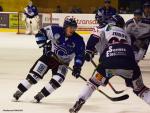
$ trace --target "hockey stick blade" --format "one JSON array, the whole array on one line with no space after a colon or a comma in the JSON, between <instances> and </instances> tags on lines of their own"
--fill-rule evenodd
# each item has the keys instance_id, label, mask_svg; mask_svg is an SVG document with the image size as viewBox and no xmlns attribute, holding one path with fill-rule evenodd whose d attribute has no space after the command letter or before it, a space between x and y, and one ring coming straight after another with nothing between
<instances>
[{"instance_id":1,"label":"hockey stick blade","mask_svg":"<svg viewBox=\"0 0 150 113\"><path fill-rule=\"evenodd\" d=\"M109 96L99 89L96 90L99 91L101 93L106 97L112 101L117 102L115 101L120 101L125 100L129 98L129 95L127 94L123 95L119 97L111 97Z\"/></svg>"},{"instance_id":2,"label":"hockey stick blade","mask_svg":"<svg viewBox=\"0 0 150 113\"><path fill-rule=\"evenodd\" d=\"M118 91L115 89L114 88L111 83L108 83L109 85L116 94L120 94L124 92L125 90Z\"/></svg>"},{"instance_id":3,"label":"hockey stick blade","mask_svg":"<svg viewBox=\"0 0 150 113\"><path fill-rule=\"evenodd\" d=\"M117 94L120 94L124 92L126 90L121 90L123 91L113 91Z\"/></svg>"}]
</instances>

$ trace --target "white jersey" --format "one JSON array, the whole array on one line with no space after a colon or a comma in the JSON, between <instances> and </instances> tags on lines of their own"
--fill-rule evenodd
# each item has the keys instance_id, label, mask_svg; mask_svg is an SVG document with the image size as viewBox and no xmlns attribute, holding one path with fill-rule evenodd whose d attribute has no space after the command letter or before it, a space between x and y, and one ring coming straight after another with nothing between
<instances>
[{"instance_id":1,"label":"white jersey","mask_svg":"<svg viewBox=\"0 0 150 113\"><path fill-rule=\"evenodd\" d=\"M129 19L131 20L127 21L126 26L126 30L129 35L133 36L137 39L149 37L150 35L150 19L147 19L143 18L138 22L136 22L135 19Z\"/></svg>"},{"instance_id":2,"label":"white jersey","mask_svg":"<svg viewBox=\"0 0 150 113\"><path fill-rule=\"evenodd\" d=\"M131 43L130 38L124 29L117 27L113 25L107 24L109 25L107 25L104 27L103 28L95 27L92 34L98 38L99 38L99 41L96 45L96 49L99 53L101 55L104 50L109 44L109 43L111 40L111 39L115 37L118 41L122 40L122 39L127 41L129 45Z\"/></svg>"}]
</instances>

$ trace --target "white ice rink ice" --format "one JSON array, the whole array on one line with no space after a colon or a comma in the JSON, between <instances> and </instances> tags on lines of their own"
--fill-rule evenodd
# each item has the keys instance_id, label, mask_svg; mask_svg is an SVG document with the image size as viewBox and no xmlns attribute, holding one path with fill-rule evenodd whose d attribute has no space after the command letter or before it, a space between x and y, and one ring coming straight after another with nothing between
<instances>
[{"instance_id":1,"label":"white ice rink ice","mask_svg":"<svg viewBox=\"0 0 150 113\"><path fill-rule=\"evenodd\" d=\"M16 91L19 82L26 77L30 68L34 63L40 56L42 54L42 50L38 48L35 42L34 36L20 35L13 33L0 33L0 113L8 113L6 112L15 113L69 113L68 110L75 103L76 99L82 88L85 82L80 79L76 79L72 76L70 70L67 76L66 80L60 89L56 90L53 94L46 98L42 100L42 103L38 104L32 103L33 98L41 89L44 85L48 83L51 77L51 71L46 75L44 79L34 86L20 98L20 102L11 102L13 93ZM96 91L83 107L79 113L150 113L150 106L133 94L131 89L128 89L125 93L129 94L130 98L127 100L119 102L112 102L105 97L101 94ZM144 82L150 88L150 53L149 51L146 57L140 64L143 76ZM114 77L111 82L117 90L126 89L124 82L120 77ZM86 63L83 68L82 75L88 79L91 75L93 71L94 67L90 63ZM108 86L101 89L111 96L120 96L115 94L114 94L112 90ZM84 36L85 40L87 40L88 36Z\"/></svg>"}]
</instances>

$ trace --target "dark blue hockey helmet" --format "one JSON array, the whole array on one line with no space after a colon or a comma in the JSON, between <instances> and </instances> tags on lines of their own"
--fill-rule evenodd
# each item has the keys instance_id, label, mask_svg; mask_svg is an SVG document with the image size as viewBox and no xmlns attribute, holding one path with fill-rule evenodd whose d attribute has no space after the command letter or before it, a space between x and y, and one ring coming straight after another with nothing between
<instances>
[{"instance_id":1,"label":"dark blue hockey helmet","mask_svg":"<svg viewBox=\"0 0 150 113\"><path fill-rule=\"evenodd\" d=\"M117 14L118 15L114 15L111 17L111 21L115 23L115 25L119 27L124 28L125 24L125 22L122 16L121 16Z\"/></svg>"},{"instance_id":2,"label":"dark blue hockey helmet","mask_svg":"<svg viewBox=\"0 0 150 113\"><path fill-rule=\"evenodd\" d=\"M71 27L77 28L77 23L75 19L71 18L68 18L64 20L64 22L63 27L66 28L70 26Z\"/></svg>"},{"instance_id":3,"label":"dark blue hockey helmet","mask_svg":"<svg viewBox=\"0 0 150 113\"><path fill-rule=\"evenodd\" d=\"M143 8L150 8L150 2L146 2L145 4L144 2Z\"/></svg>"},{"instance_id":4,"label":"dark blue hockey helmet","mask_svg":"<svg viewBox=\"0 0 150 113\"><path fill-rule=\"evenodd\" d=\"M142 16L142 12L143 13L141 9L136 9L134 12L134 16L138 15L141 16Z\"/></svg>"},{"instance_id":5,"label":"dark blue hockey helmet","mask_svg":"<svg viewBox=\"0 0 150 113\"><path fill-rule=\"evenodd\" d=\"M95 21L96 19L99 24L100 24L104 22L105 20L105 16L101 10L102 9L98 9L95 15Z\"/></svg>"}]
</instances>

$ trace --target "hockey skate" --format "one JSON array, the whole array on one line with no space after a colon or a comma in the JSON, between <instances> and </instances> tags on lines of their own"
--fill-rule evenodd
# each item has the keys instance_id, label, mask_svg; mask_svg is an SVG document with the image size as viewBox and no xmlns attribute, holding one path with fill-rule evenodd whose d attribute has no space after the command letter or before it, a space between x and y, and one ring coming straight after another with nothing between
<instances>
[{"instance_id":1,"label":"hockey skate","mask_svg":"<svg viewBox=\"0 0 150 113\"><path fill-rule=\"evenodd\" d=\"M23 93L24 92L22 92L18 90L17 90L15 94L13 96L17 102L18 100L21 96Z\"/></svg>"},{"instance_id":2,"label":"hockey skate","mask_svg":"<svg viewBox=\"0 0 150 113\"><path fill-rule=\"evenodd\" d=\"M35 101L33 102L40 103L41 99L45 97L44 96L40 91L38 94L34 96Z\"/></svg>"},{"instance_id":3,"label":"hockey skate","mask_svg":"<svg viewBox=\"0 0 150 113\"><path fill-rule=\"evenodd\" d=\"M81 108L85 102L85 100L81 99L78 100L80 101L77 101L73 107L74 108L70 108L69 111L71 113L78 113L78 112Z\"/></svg>"},{"instance_id":4,"label":"hockey skate","mask_svg":"<svg viewBox=\"0 0 150 113\"><path fill-rule=\"evenodd\" d=\"M141 93L141 98L148 104L150 105L150 89L148 89L144 91L142 95Z\"/></svg>"}]
</instances>

